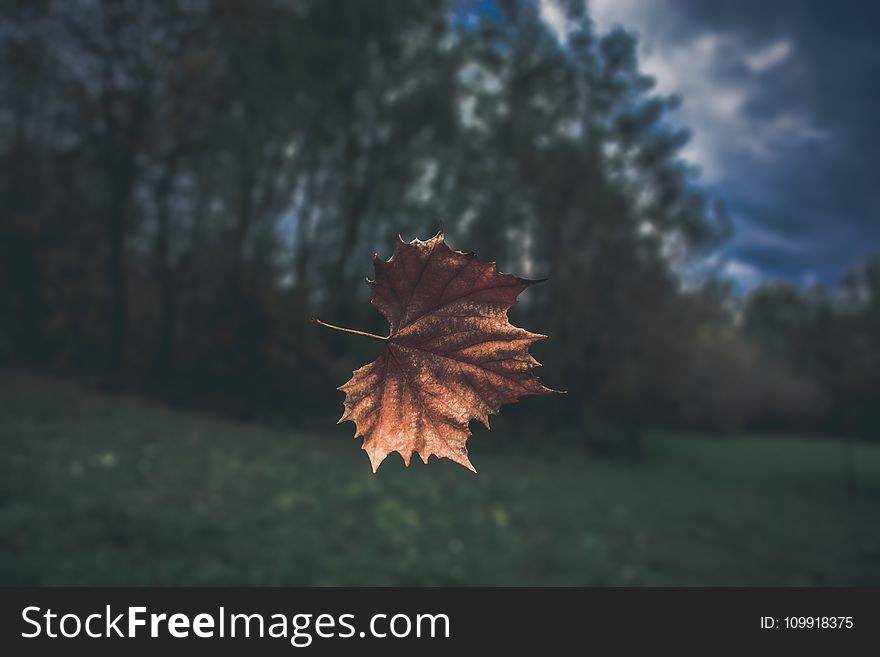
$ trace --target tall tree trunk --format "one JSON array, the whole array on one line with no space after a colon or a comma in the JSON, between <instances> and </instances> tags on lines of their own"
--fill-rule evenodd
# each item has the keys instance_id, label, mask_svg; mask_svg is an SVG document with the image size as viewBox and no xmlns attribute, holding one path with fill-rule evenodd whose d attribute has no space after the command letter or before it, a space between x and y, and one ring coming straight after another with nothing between
<instances>
[{"instance_id":1,"label":"tall tree trunk","mask_svg":"<svg viewBox=\"0 0 880 657\"><path fill-rule=\"evenodd\" d=\"M175 342L177 315L177 293L178 283L175 269L170 260L170 251L171 235L170 216L171 194L177 168L175 162L168 164L156 188L158 207L157 219L156 264L160 296L159 338L157 353L157 371L161 381L171 380L176 366Z\"/></svg>"},{"instance_id":2,"label":"tall tree trunk","mask_svg":"<svg viewBox=\"0 0 880 657\"><path fill-rule=\"evenodd\" d=\"M240 289L244 289L245 285L246 263L246 246L253 222L256 179L253 169L253 162L244 164L239 181L239 203L237 220L233 230L232 240L233 256L233 271L234 283Z\"/></svg>"},{"instance_id":3,"label":"tall tree trunk","mask_svg":"<svg viewBox=\"0 0 880 657\"><path fill-rule=\"evenodd\" d=\"M106 94L104 110L107 129L111 137L105 163L110 185L110 197L108 223L109 248L108 271L111 286L110 323L110 345L109 364L111 375L120 379L124 372L127 347L128 330L127 285L125 243L128 232L128 209L137 171L136 148L142 134L150 104L151 87L146 83L141 86L133 100L130 110L130 117L125 127L121 126L114 115L112 94ZM110 66L106 74L110 76Z\"/></svg>"},{"instance_id":4,"label":"tall tree trunk","mask_svg":"<svg viewBox=\"0 0 880 657\"><path fill-rule=\"evenodd\" d=\"M111 294L109 313L110 338L109 365L111 374L116 377L122 376L125 366L128 328L127 289L125 242L127 231L127 209L133 178L133 163L126 162L111 173L112 186L108 220L109 256L108 261L108 276L110 280Z\"/></svg>"},{"instance_id":5,"label":"tall tree trunk","mask_svg":"<svg viewBox=\"0 0 880 657\"><path fill-rule=\"evenodd\" d=\"M310 228L318 210L316 203L312 202L314 196L314 189L317 185L313 174L309 176L305 184L305 201L300 207L297 213L296 244L294 255L294 272L298 297L305 308L309 307L310 296L309 292L310 276L309 268L310 264L309 251L312 246L309 242Z\"/></svg>"}]
</instances>

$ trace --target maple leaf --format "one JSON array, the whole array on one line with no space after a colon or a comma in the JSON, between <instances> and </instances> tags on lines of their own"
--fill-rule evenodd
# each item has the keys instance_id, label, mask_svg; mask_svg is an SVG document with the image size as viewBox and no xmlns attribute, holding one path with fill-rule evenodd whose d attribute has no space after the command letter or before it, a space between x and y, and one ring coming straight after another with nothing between
<instances>
[{"instance_id":1,"label":"maple leaf","mask_svg":"<svg viewBox=\"0 0 880 657\"><path fill-rule=\"evenodd\" d=\"M340 329L385 340L385 348L376 360L353 372L352 378L338 389L346 393L345 409L339 423L351 420L356 424L355 438L363 437L362 447L368 454L374 474L387 455L396 450L408 467L412 453L417 451L426 464L431 454L448 459L476 472L467 455L466 441L471 434L467 424L475 418L489 428L489 416L498 413L502 404L516 401L520 396L557 392L540 384L532 370L541 364L527 352L532 343L548 337L510 325L507 312L521 292L534 282L498 272L495 263L483 263L472 254L454 251L445 244L442 231L429 240L406 243L398 236L393 255L387 262L374 255L375 279L368 281L372 288L372 304L389 320L390 334L386 337L345 329ZM315 320L331 328L341 328Z\"/></svg>"}]
</instances>

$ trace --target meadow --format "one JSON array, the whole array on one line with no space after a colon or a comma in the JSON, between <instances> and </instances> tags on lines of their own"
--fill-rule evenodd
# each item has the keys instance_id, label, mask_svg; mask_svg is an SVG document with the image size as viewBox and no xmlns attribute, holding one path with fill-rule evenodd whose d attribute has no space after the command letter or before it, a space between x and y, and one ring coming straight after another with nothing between
<instances>
[{"instance_id":1,"label":"meadow","mask_svg":"<svg viewBox=\"0 0 880 657\"><path fill-rule=\"evenodd\" d=\"M506 442L503 431L480 431L468 443L478 476L448 461L414 462L409 469L393 454L374 476L348 425L319 433L284 427L249 425L31 375L6 373L0 376L0 578L3 585L781 585L880 585L880 447L807 437L732 436L718 437L657 432L648 436L643 462L630 465L597 460L575 445L555 446L551 436L537 435Z\"/></svg>"}]
</instances>

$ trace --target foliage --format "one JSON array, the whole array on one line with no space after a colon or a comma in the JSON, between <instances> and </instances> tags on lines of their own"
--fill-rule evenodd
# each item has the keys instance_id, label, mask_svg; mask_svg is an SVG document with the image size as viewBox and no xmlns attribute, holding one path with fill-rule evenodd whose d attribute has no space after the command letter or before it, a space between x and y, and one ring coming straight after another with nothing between
<instances>
[{"instance_id":1,"label":"foliage","mask_svg":"<svg viewBox=\"0 0 880 657\"><path fill-rule=\"evenodd\" d=\"M0 40L0 364L53 370L243 417L282 417L298 423L324 416L336 401L322 392L346 375L353 360L371 358L368 345L315 331L307 320L316 315L376 331L381 322L367 309L363 262L397 235L446 234L504 270L553 279L512 310L514 319L540 327L555 339L534 349L548 364L546 378L570 394L549 399L539 417L548 427L636 456L642 430L649 425L802 426L815 419L813 399L822 398L822 428L876 436L877 286L866 279L810 320L813 329L759 328L760 296L747 304L747 335L739 332L729 298L708 286L686 289L678 266L718 245L729 232L726 214L679 158L688 133L670 127L665 118L678 100L657 95L638 64L635 36L622 29L598 35L581 2L561 3L567 29L562 39L541 20L538 3L514 0L403 3L313 0L56 2L6 2ZM771 413L740 396L761 388L749 381L773 360L772 388L797 397Z\"/></svg>"},{"instance_id":2,"label":"foliage","mask_svg":"<svg viewBox=\"0 0 880 657\"><path fill-rule=\"evenodd\" d=\"M802 426L810 424L874 440L879 438L880 410L876 402L876 391L880 389L880 259L873 257L845 276L839 288L830 292L821 288L804 291L787 284L764 285L750 294L744 309L744 333L762 348L770 366L784 368L819 387L827 402L814 407L810 413L792 414L778 413L773 419L777 425Z\"/></svg>"}]
</instances>

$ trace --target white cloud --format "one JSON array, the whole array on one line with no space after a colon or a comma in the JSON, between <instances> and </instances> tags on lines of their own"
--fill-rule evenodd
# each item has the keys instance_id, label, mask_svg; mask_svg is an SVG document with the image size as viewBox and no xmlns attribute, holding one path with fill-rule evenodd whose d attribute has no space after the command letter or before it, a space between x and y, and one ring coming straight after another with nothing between
<instances>
[{"instance_id":1,"label":"white cloud","mask_svg":"<svg viewBox=\"0 0 880 657\"><path fill-rule=\"evenodd\" d=\"M765 275L757 268L740 260L728 257L716 252L705 257L691 262L681 270L683 283L687 287L697 285L709 277L716 276L732 280L737 291L741 293L746 293L766 279Z\"/></svg>"},{"instance_id":2,"label":"white cloud","mask_svg":"<svg viewBox=\"0 0 880 657\"><path fill-rule=\"evenodd\" d=\"M793 144L826 139L828 135L795 105L767 118L747 114L747 107L762 93L762 74L786 63L795 48L787 39L776 40L757 49L733 33L705 31L689 38L661 39L674 7L660 1L618 0L589 0L590 10L599 31L604 32L618 25L637 32L640 40L640 63L643 71L656 79L656 92L663 95L680 94L683 103L676 112L678 120L692 130L692 138L683 151L683 157L701 169L704 182L721 183L730 172L730 164L743 156L764 160L771 159ZM745 71L738 75L734 74L738 66Z\"/></svg>"},{"instance_id":3,"label":"white cloud","mask_svg":"<svg viewBox=\"0 0 880 657\"><path fill-rule=\"evenodd\" d=\"M740 292L746 292L756 286L762 281L764 277L758 269L753 266L741 261L730 259L725 262L721 268L721 271L723 275L734 280Z\"/></svg>"},{"instance_id":4,"label":"white cloud","mask_svg":"<svg viewBox=\"0 0 880 657\"><path fill-rule=\"evenodd\" d=\"M802 241L794 237L777 232L753 222L738 221L734 243L745 243L781 252L792 253L803 249Z\"/></svg>"},{"instance_id":5,"label":"white cloud","mask_svg":"<svg viewBox=\"0 0 880 657\"><path fill-rule=\"evenodd\" d=\"M660 2L646 2L642 0L588 0L589 11L591 16L601 30L608 30L617 25L622 25L629 29L642 29L646 25L655 23L655 19L662 19L662 8Z\"/></svg>"},{"instance_id":6,"label":"white cloud","mask_svg":"<svg viewBox=\"0 0 880 657\"><path fill-rule=\"evenodd\" d=\"M818 127L804 114L795 112L790 112L778 116L767 122L767 128L776 141L789 140L789 141L808 142L823 141L829 138L830 132Z\"/></svg>"},{"instance_id":7,"label":"white cloud","mask_svg":"<svg viewBox=\"0 0 880 657\"><path fill-rule=\"evenodd\" d=\"M762 73L775 67L780 64L788 58L792 51L792 46L790 42L786 40L781 40L747 56L745 59L746 64L753 73Z\"/></svg>"},{"instance_id":8,"label":"white cloud","mask_svg":"<svg viewBox=\"0 0 880 657\"><path fill-rule=\"evenodd\" d=\"M569 30L566 18L562 10L555 0L539 0L539 8L541 17L553 30L556 34L557 38L564 41L568 34Z\"/></svg>"}]
</instances>

